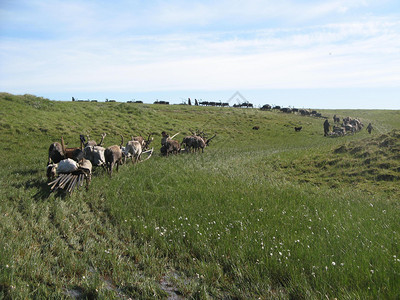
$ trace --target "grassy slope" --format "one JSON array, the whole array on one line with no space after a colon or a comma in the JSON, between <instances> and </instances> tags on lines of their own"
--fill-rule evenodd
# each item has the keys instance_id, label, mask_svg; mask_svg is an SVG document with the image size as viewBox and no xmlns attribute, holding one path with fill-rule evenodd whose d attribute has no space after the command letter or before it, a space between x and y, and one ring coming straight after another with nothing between
<instances>
[{"instance_id":1,"label":"grassy slope","mask_svg":"<svg viewBox=\"0 0 400 300\"><path fill-rule=\"evenodd\" d=\"M0 155L6 158L0 162L0 289L3 296L40 297L63 297L76 293L86 296L112 297L129 296L146 298L167 297L172 287L185 297L304 297L320 297L324 295L343 298L398 297L400 268L398 187L399 161L392 149L397 149L397 140L394 136L378 137L400 126L399 111L322 111L328 118L334 115L360 117L364 123L372 122L375 129L371 137L365 131L342 138L323 138L321 119L248 109L166 106L113 103L62 103L34 97L0 94ZM218 135L203 155L183 155L166 158L156 156L142 164L123 166L111 181L100 169L96 171L89 191L79 190L71 196L49 195L44 170L49 144L62 136L72 146L78 146L78 134L89 132L93 138L107 131L106 145L119 144L121 132L127 137L140 132L155 132L154 147L158 150L161 131L187 133L189 128L200 128ZM394 139L392 147L376 146L389 137ZM366 157L358 157L356 153L368 153L372 163L365 163ZM392 177L377 177L384 172L389 167ZM295 134L293 126L303 126L303 131ZM260 125L260 131L251 130L254 125Z\"/></svg>"}]
</instances>

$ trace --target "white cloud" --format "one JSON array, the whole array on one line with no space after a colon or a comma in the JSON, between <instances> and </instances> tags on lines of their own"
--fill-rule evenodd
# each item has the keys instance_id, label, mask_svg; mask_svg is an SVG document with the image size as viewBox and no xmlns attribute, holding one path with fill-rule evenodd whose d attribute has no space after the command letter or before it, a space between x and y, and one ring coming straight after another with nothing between
<instances>
[{"instance_id":1,"label":"white cloud","mask_svg":"<svg viewBox=\"0 0 400 300\"><path fill-rule=\"evenodd\" d=\"M62 37L66 34L74 34L84 36L96 34L104 36L144 32L170 31L191 32L191 30L201 30L205 29L213 31L217 28L244 28L262 26L266 24L285 27L287 24L304 26L304 23L316 20L326 21L326 17L345 15L362 7L373 7L381 3L394 0L352 0L306 1L284 0L280 1L250 0L245 2L237 0L205 1L185 1L179 0L142 2L126 0L89 2L85 1L40 0L16 1L16 2L0 8L4 26L20 26L28 31L58 35Z\"/></svg>"},{"instance_id":2,"label":"white cloud","mask_svg":"<svg viewBox=\"0 0 400 300\"><path fill-rule=\"evenodd\" d=\"M94 6L94 2L83 4L77 2L53 1L49 5L37 0L31 3L43 17L34 21L32 27L50 34L52 38L3 38L0 47L0 62L2 70L0 77L0 90L19 93L21 89L55 91L136 91L194 89L203 90L281 88L317 88L370 87L398 87L400 68L400 21L392 17L359 18L355 21L325 23L316 25L293 27L243 26L243 30L228 31L217 26L218 22L227 23L235 21L241 24L261 23L264 18L280 18L288 21L320 18L333 13L346 14L353 9L370 5L372 1L344 1L312 2L300 5L293 1L269 2L253 0L243 5L241 1L198 2L190 3L175 1L155 7L151 5L139 8L129 1L121 2L125 9L119 12L111 5L104 2L104 6ZM136 30L147 26L154 29L170 25L173 31L146 34ZM186 25L209 26L213 28L199 31L179 28ZM26 12L20 15L22 24L29 23L31 16Z\"/></svg>"},{"instance_id":3,"label":"white cloud","mask_svg":"<svg viewBox=\"0 0 400 300\"><path fill-rule=\"evenodd\" d=\"M1 52L9 59L2 61L8 76L1 76L0 86L4 89L16 89L20 86L55 90L94 90L143 91L154 90L199 89L210 90L219 89L280 88L385 87L398 86L400 70L398 51L400 44L399 22L391 21L372 21L363 23L335 24L318 27L289 30L282 37L279 31L260 31L246 33L243 39L229 33L220 33L221 37L210 38L209 34L189 35L174 35L122 38L95 41L83 39L47 42L40 41L36 42L6 41L0 46Z\"/></svg>"}]
</instances>

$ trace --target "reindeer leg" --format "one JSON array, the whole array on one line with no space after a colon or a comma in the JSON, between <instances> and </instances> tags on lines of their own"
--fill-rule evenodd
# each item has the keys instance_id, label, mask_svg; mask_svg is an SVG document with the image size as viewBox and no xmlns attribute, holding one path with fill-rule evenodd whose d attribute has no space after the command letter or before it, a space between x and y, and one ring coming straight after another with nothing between
<instances>
[{"instance_id":1,"label":"reindeer leg","mask_svg":"<svg viewBox=\"0 0 400 300\"><path fill-rule=\"evenodd\" d=\"M110 177L112 177L113 167L114 167L114 163L111 163L110 166L109 171Z\"/></svg>"},{"instance_id":2,"label":"reindeer leg","mask_svg":"<svg viewBox=\"0 0 400 300\"><path fill-rule=\"evenodd\" d=\"M86 190L90 189L89 188L89 184L91 183L91 174L89 173L90 174L85 174L86 180Z\"/></svg>"}]
</instances>

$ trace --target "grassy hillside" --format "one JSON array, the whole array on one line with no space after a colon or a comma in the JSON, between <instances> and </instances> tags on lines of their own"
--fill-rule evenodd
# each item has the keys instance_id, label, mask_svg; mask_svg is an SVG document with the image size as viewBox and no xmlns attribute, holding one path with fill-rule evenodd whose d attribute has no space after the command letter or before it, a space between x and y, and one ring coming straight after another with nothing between
<instances>
[{"instance_id":1,"label":"grassy hillside","mask_svg":"<svg viewBox=\"0 0 400 300\"><path fill-rule=\"evenodd\" d=\"M323 119L254 109L214 108L174 105L169 106L119 103L57 102L28 95L18 96L2 93L0 99L0 207L0 298L63 298L76 297L99 298L244 298L395 298L400 296L399 200L400 144L400 111L328 110L320 112L331 119L333 115L359 117L366 125L371 121L375 129L370 136L365 130L353 135L337 138L323 137ZM48 146L62 136L70 146L79 146L79 134L86 133L97 140L102 132L107 132L106 146L120 143L120 133L127 139L132 135L154 133L156 154L148 161L135 165L128 163L110 179L101 169L95 170L89 191L79 189L69 196L62 193L50 194L45 174ZM217 136L203 154L183 154L166 158L158 155L162 130L181 134L177 137L180 141L191 129L198 128ZM293 126L303 126L303 131L295 132ZM251 130L256 124L261 130Z\"/></svg>"}]
</instances>

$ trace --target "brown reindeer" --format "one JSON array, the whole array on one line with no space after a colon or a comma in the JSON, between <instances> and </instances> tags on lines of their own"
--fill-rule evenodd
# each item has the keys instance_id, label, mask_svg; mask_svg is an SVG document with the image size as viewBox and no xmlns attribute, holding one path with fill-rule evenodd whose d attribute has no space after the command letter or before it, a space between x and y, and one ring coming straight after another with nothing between
<instances>
[{"instance_id":1,"label":"brown reindeer","mask_svg":"<svg viewBox=\"0 0 400 300\"><path fill-rule=\"evenodd\" d=\"M162 138L161 143L162 147L161 148L161 152L162 154L167 156L171 153L177 154L178 153L181 151L181 146L178 140L172 140L172 138L179 134L180 133L178 133L171 137L164 131L162 133Z\"/></svg>"},{"instance_id":2,"label":"brown reindeer","mask_svg":"<svg viewBox=\"0 0 400 300\"><path fill-rule=\"evenodd\" d=\"M215 138L216 134L210 138L209 139L207 138L205 133L202 131L198 133L191 131L192 135L191 136L187 136L182 140L182 144L185 144L185 149L187 149L186 152L192 152L192 149L195 153L196 152L201 149L203 153L204 152L204 148L209 145L210 141L214 138Z\"/></svg>"},{"instance_id":3,"label":"brown reindeer","mask_svg":"<svg viewBox=\"0 0 400 300\"><path fill-rule=\"evenodd\" d=\"M70 158L78 162L83 158L82 143L82 138L81 141L81 147L67 148L65 146L64 140L62 136L61 139L61 144L57 142L51 144L49 148L48 159L48 164L53 163L58 163L62 160L67 159L65 158Z\"/></svg>"},{"instance_id":4,"label":"brown reindeer","mask_svg":"<svg viewBox=\"0 0 400 300\"><path fill-rule=\"evenodd\" d=\"M144 139L144 137L140 136L133 137L133 135L131 139L133 141L137 141L141 144L143 152L144 151L148 149L150 144L153 140L153 137L151 137L152 134L150 133L147 138L147 140Z\"/></svg>"},{"instance_id":5,"label":"brown reindeer","mask_svg":"<svg viewBox=\"0 0 400 300\"><path fill-rule=\"evenodd\" d=\"M104 153L106 166L107 170L110 175L111 178L112 176L113 169L115 165L118 172L119 167L122 163L123 156L121 148L122 148L123 142L123 136L121 135L122 140L120 146L116 145L111 146L107 148L106 148Z\"/></svg>"}]
</instances>

